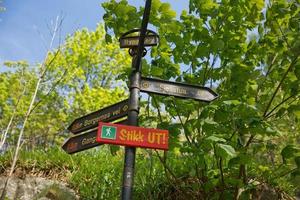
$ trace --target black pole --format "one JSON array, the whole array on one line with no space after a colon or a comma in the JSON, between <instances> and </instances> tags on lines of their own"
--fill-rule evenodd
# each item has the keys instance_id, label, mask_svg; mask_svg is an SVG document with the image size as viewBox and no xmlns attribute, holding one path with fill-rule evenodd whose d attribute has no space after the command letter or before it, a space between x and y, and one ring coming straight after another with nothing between
<instances>
[{"instance_id":1,"label":"black pole","mask_svg":"<svg viewBox=\"0 0 300 200\"><path fill-rule=\"evenodd\" d=\"M146 33L148 23L149 19L151 4L151 0L146 0L144 13L143 16L140 35L138 48L132 50L134 53L132 61L132 72L130 76L130 85L129 87L130 91L129 104L128 121L129 125L138 126L139 102L140 86L141 72L141 60L143 55L144 49L144 41ZM121 198L123 200L131 200L132 198L133 182L135 162L136 148L132 147L125 147L125 154L123 174L123 178Z\"/></svg>"}]
</instances>

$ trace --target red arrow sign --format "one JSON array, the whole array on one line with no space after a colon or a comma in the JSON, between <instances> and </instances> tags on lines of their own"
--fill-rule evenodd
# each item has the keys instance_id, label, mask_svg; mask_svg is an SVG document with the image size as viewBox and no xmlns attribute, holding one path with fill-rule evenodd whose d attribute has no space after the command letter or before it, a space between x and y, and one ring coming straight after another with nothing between
<instances>
[{"instance_id":1,"label":"red arrow sign","mask_svg":"<svg viewBox=\"0 0 300 200\"><path fill-rule=\"evenodd\" d=\"M128 146L157 149L168 150L168 130L152 129L133 126L121 125L116 124L99 122L98 131L96 141L100 143L115 144L117 145Z\"/></svg>"}]
</instances>

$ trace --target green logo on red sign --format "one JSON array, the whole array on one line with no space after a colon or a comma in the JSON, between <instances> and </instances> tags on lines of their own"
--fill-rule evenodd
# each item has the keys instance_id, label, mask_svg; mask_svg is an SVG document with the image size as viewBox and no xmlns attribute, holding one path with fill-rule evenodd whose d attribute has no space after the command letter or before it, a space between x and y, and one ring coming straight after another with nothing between
<instances>
[{"instance_id":1,"label":"green logo on red sign","mask_svg":"<svg viewBox=\"0 0 300 200\"><path fill-rule=\"evenodd\" d=\"M109 139L114 140L116 139L116 136L117 128L112 126L107 126L103 125L101 131L101 138L105 139Z\"/></svg>"}]
</instances>

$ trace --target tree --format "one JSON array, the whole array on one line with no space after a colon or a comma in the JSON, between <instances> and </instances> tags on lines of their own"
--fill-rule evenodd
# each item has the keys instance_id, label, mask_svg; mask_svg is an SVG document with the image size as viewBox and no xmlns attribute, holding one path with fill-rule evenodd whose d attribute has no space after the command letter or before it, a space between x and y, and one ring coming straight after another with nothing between
<instances>
[{"instance_id":1,"label":"tree","mask_svg":"<svg viewBox=\"0 0 300 200\"><path fill-rule=\"evenodd\" d=\"M116 41L107 45L104 40L105 32L102 24L99 25L95 31L89 31L85 29L75 32L73 36L68 36L59 49L48 52L45 62L48 66L41 81L40 86L29 117L25 132L24 147L30 149L41 145L46 147L52 143L62 143L65 137L64 136L66 128L71 121L80 116L99 109L119 101L126 98L126 94L124 90L126 86L123 81L118 81L117 76L121 70L123 71L130 67L130 59L124 51L120 50ZM34 90L34 86L37 82L41 69L39 63L36 68L31 66L25 62L6 62L5 65L12 69L0 74L1 80L1 102L0 107L1 113L0 130L4 133L18 101L18 98L22 93L24 87L26 88L25 93L22 97L16 110L17 113L10 129L9 133L18 133L20 129L20 123L24 118L25 111L29 104L30 98ZM8 134L9 140L11 144L15 144L14 134Z\"/></svg>"},{"instance_id":2,"label":"tree","mask_svg":"<svg viewBox=\"0 0 300 200\"><path fill-rule=\"evenodd\" d=\"M159 112L163 106L170 118L159 121L158 126L174 132L171 143L171 156L179 147L180 151L179 157L182 161L192 163L176 173L188 174L199 181L199 189L202 199L216 195L222 198L242 198L250 195L250 189L244 189L253 187L253 179L260 182L266 181L270 184L276 185L300 174L299 122L300 116L299 92L300 80L300 45L299 41L300 19L300 9L299 2L295 0L289 1L276 0L272 1L254 0L245 1L215 0L189 0L189 11L182 11L179 20L169 4L153 0L150 19L150 23L157 29L160 36L159 46L151 49L151 58L148 63L143 65L143 75L156 77L212 87L220 94L220 98L211 104L207 105L186 100L177 100L171 97L164 98L152 96L151 103ZM112 0L102 4L106 13L104 17L106 30L112 30L115 37L119 37L124 32L140 26L140 20L142 13L142 9L138 10L124 0L118 1ZM173 169L164 162L167 172L174 175ZM173 119L179 119L175 124ZM108 34L105 39L110 40ZM293 189L300 186L294 185Z\"/></svg>"},{"instance_id":3,"label":"tree","mask_svg":"<svg viewBox=\"0 0 300 200\"><path fill-rule=\"evenodd\" d=\"M62 137L68 125L73 120L81 115L97 110L126 98L127 94L123 91L126 86L123 81L118 81L117 75L121 71L123 71L130 67L130 60L125 52L119 49L118 44L114 38L111 44L106 44L104 39L105 33L103 25L99 24L96 30L91 32L85 29L75 32L73 36L68 36L63 45L59 45L57 49L52 50L52 45L60 24L59 18L57 18L53 32L53 36L50 45L49 50L46 54L43 63L39 63L35 66L30 66L26 61L9 61L4 63L10 70L0 74L0 115L1 119L0 124L1 137L0 150L3 150L4 144L6 147L4 151L15 146L13 160L0 199L4 199L9 178L11 177L17 164L19 151L22 147L29 150L39 147L47 148L48 146L56 144L61 145L65 137Z\"/></svg>"}]
</instances>

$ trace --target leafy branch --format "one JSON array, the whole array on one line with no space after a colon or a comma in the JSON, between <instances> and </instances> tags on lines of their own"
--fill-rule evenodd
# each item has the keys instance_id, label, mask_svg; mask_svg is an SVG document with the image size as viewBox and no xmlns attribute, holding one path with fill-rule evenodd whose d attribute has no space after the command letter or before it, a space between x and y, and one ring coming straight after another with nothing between
<instances>
[{"instance_id":1,"label":"leafy branch","mask_svg":"<svg viewBox=\"0 0 300 200\"><path fill-rule=\"evenodd\" d=\"M288 74L291 70L293 66L297 63L297 58L298 60L299 55L295 57L290 64L288 68L282 77L274 92L273 93L273 94L267 105L265 110L263 114L263 117L266 118L267 114L268 111L273 101L281 86L286 78Z\"/></svg>"}]
</instances>

